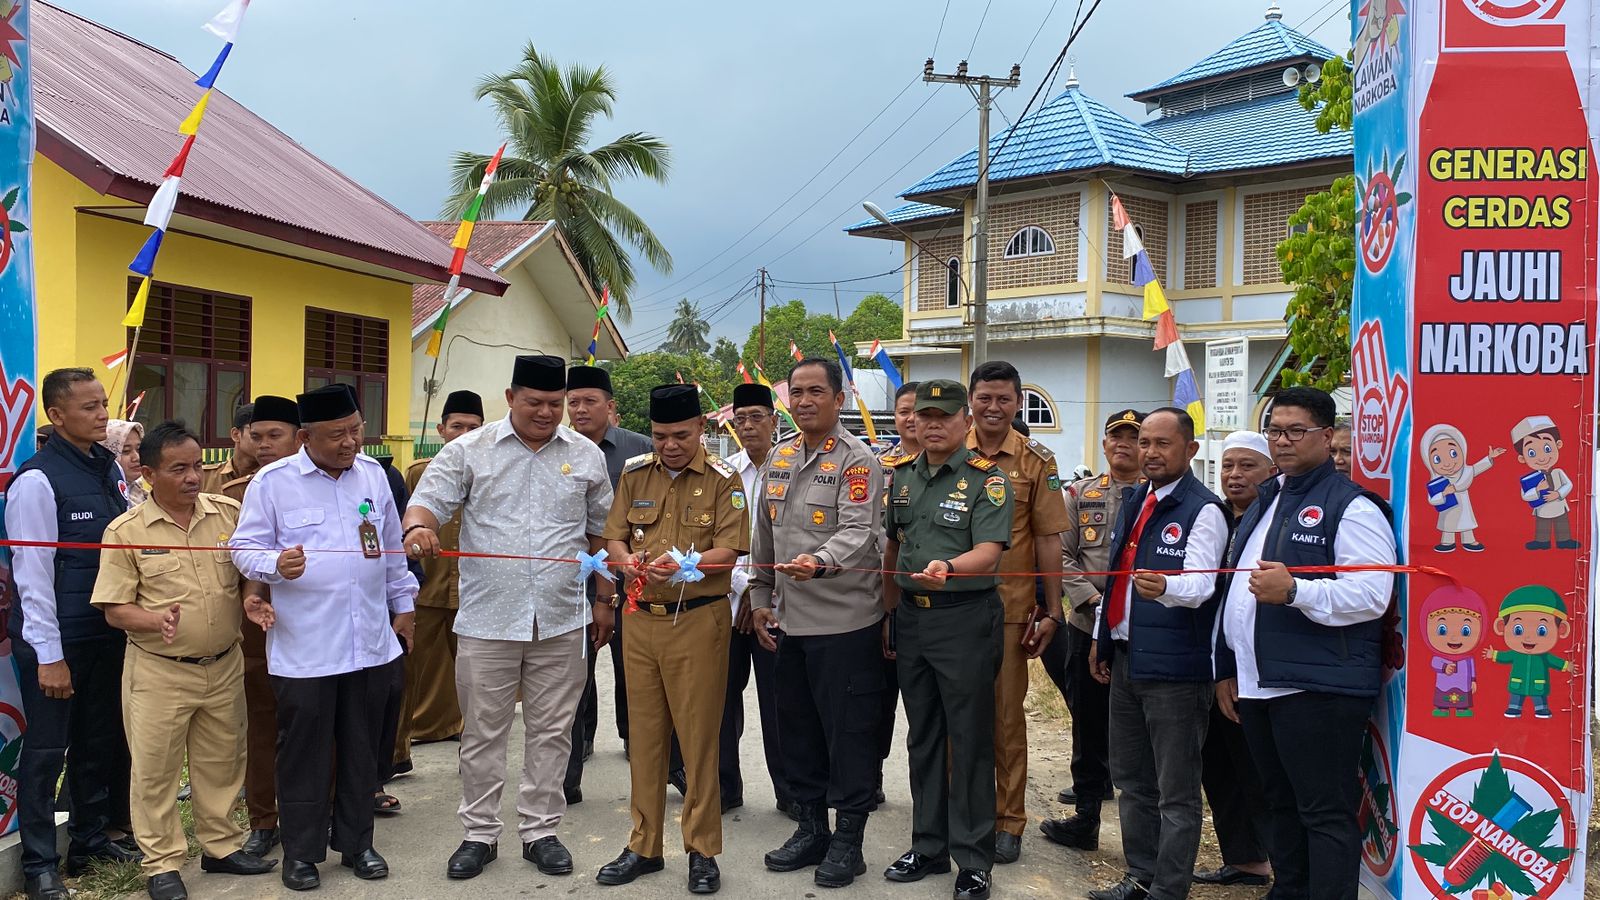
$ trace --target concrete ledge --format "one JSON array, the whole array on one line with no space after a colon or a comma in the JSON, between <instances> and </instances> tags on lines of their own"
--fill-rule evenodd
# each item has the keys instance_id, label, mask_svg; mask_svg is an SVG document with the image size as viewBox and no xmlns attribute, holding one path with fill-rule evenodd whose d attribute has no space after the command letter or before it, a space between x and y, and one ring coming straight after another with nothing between
<instances>
[{"instance_id":1,"label":"concrete ledge","mask_svg":"<svg viewBox=\"0 0 1600 900\"><path fill-rule=\"evenodd\" d=\"M7 896L24 890L24 879L21 867L21 843L20 832L14 832L0 839L0 896ZM56 815L56 837L57 851L64 856L68 845L66 825L68 814L59 811Z\"/></svg>"}]
</instances>

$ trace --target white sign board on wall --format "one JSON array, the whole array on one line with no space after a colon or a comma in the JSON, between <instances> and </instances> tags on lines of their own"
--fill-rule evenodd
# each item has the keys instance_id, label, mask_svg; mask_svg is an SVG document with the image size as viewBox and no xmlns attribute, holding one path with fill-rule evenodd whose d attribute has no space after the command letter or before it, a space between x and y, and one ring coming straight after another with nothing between
<instances>
[{"instance_id":1,"label":"white sign board on wall","mask_svg":"<svg viewBox=\"0 0 1600 900\"><path fill-rule=\"evenodd\" d=\"M1249 428L1248 419L1251 409L1249 354L1248 339L1241 337L1206 342L1205 399L1207 430L1211 432L1230 432Z\"/></svg>"}]
</instances>

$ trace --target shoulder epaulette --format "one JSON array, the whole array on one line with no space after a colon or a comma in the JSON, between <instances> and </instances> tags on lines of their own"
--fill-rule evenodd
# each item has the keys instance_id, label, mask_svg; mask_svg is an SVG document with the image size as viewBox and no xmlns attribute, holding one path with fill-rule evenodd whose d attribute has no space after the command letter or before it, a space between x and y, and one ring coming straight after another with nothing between
<instances>
[{"instance_id":1,"label":"shoulder epaulette","mask_svg":"<svg viewBox=\"0 0 1600 900\"><path fill-rule=\"evenodd\" d=\"M738 473L728 462L719 457L707 454L707 464L713 469L721 474L726 478L736 478Z\"/></svg>"},{"instance_id":2,"label":"shoulder epaulette","mask_svg":"<svg viewBox=\"0 0 1600 900\"><path fill-rule=\"evenodd\" d=\"M232 479L221 484L217 491L213 492L213 496L225 496L222 492L233 486L242 484L247 485L254 479L256 472L250 475Z\"/></svg>"},{"instance_id":3,"label":"shoulder epaulette","mask_svg":"<svg viewBox=\"0 0 1600 900\"><path fill-rule=\"evenodd\" d=\"M206 472L214 471L219 469L226 464L226 460L210 463L204 463L202 466L202 470Z\"/></svg>"},{"instance_id":4,"label":"shoulder epaulette","mask_svg":"<svg viewBox=\"0 0 1600 900\"><path fill-rule=\"evenodd\" d=\"M975 455L969 455L966 462L970 467L986 472L996 467L996 465L992 460Z\"/></svg>"},{"instance_id":5,"label":"shoulder epaulette","mask_svg":"<svg viewBox=\"0 0 1600 900\"><path fill-rule=\"evenodd\" d=\"M237 510L242 509L242 503L220 493L207 494L213 503L223 506L230 506Z\"/></svg>"},{"instance_id":6,"label":"shoulder epaulette","mask_svg":"<svg viewBox=\"0 0 1600 900\"><path fill-rule=\"evenodd\" d=\"M627 460L622 471L625 473L633 471L648 465L654 462L655 456L654 452L650 452L633 457Z\"/></svg>"},{"instance_id":7,"label":"shoulder epaulette","mask_svg":"<svg viewBox=\"0 0 1600 900\"><path fill-rule=\"evenodd\" d=\"M897 468L913 461L916 457L912 455L892 455L880 457L880 463L885 466L891 468Z\"/></svg>"},{"instance_id":8,"label":"shoulder epaulette","mask_svg":"<svg viewBox=\"0 0 1600 900\"><path fill-rule=\"evenodd\" d=\"M1026 444L1027 448L1040 458L1047 462L1054 459L1055 453L1036 439L1031 439Z\"/></svg>"}]
</instances>

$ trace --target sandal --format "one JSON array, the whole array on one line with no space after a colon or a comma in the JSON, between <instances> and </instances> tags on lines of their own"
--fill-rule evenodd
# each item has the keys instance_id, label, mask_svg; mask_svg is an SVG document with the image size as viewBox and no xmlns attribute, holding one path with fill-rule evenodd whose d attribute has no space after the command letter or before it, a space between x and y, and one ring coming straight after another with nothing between
<instances>
[{"instance_id":1,"label":"sandal","mask_svg":"<svg viewBox=\"0 0 1600 900\"><path fill-rule=\"evenodd\" d=\"M374 794L373 805L375 814L388 816L400 813L402 807L399 799L387 793L380 791Z\"/></svg>"}]
</instances>

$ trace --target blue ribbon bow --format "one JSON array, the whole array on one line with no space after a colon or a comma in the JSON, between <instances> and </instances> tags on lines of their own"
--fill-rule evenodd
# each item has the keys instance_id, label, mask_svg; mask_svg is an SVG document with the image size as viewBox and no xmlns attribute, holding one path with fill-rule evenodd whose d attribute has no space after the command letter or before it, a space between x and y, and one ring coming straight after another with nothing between
<instances>
[{"instance_id":1,"label":"blue ribbon bow","mask_svg":"<svg viewBox=\"0 0 1600 900\"><path fill-rule=\"evenodd\" d=\"M706 575L697 568L702 554L692 549L686 553L674 547L668 553L678 566L677 571L669 578L669 583L676 583L687 584L701 581Z\"/></svg>"},{"instance_id":2,"label":"blue ribbon bow","mask_svg":"<svg viewBox=\"0 0 1600 900\"><path fill-rule=\"evenodd\" d=\"M580 564L580 570L577 576L578 583L585 583L592 573L608 581L615 582L615 577L606 564L608 551L603 548L592 555L581 551L577 553L577 558Z\"/></svg>"}]
</instances>

